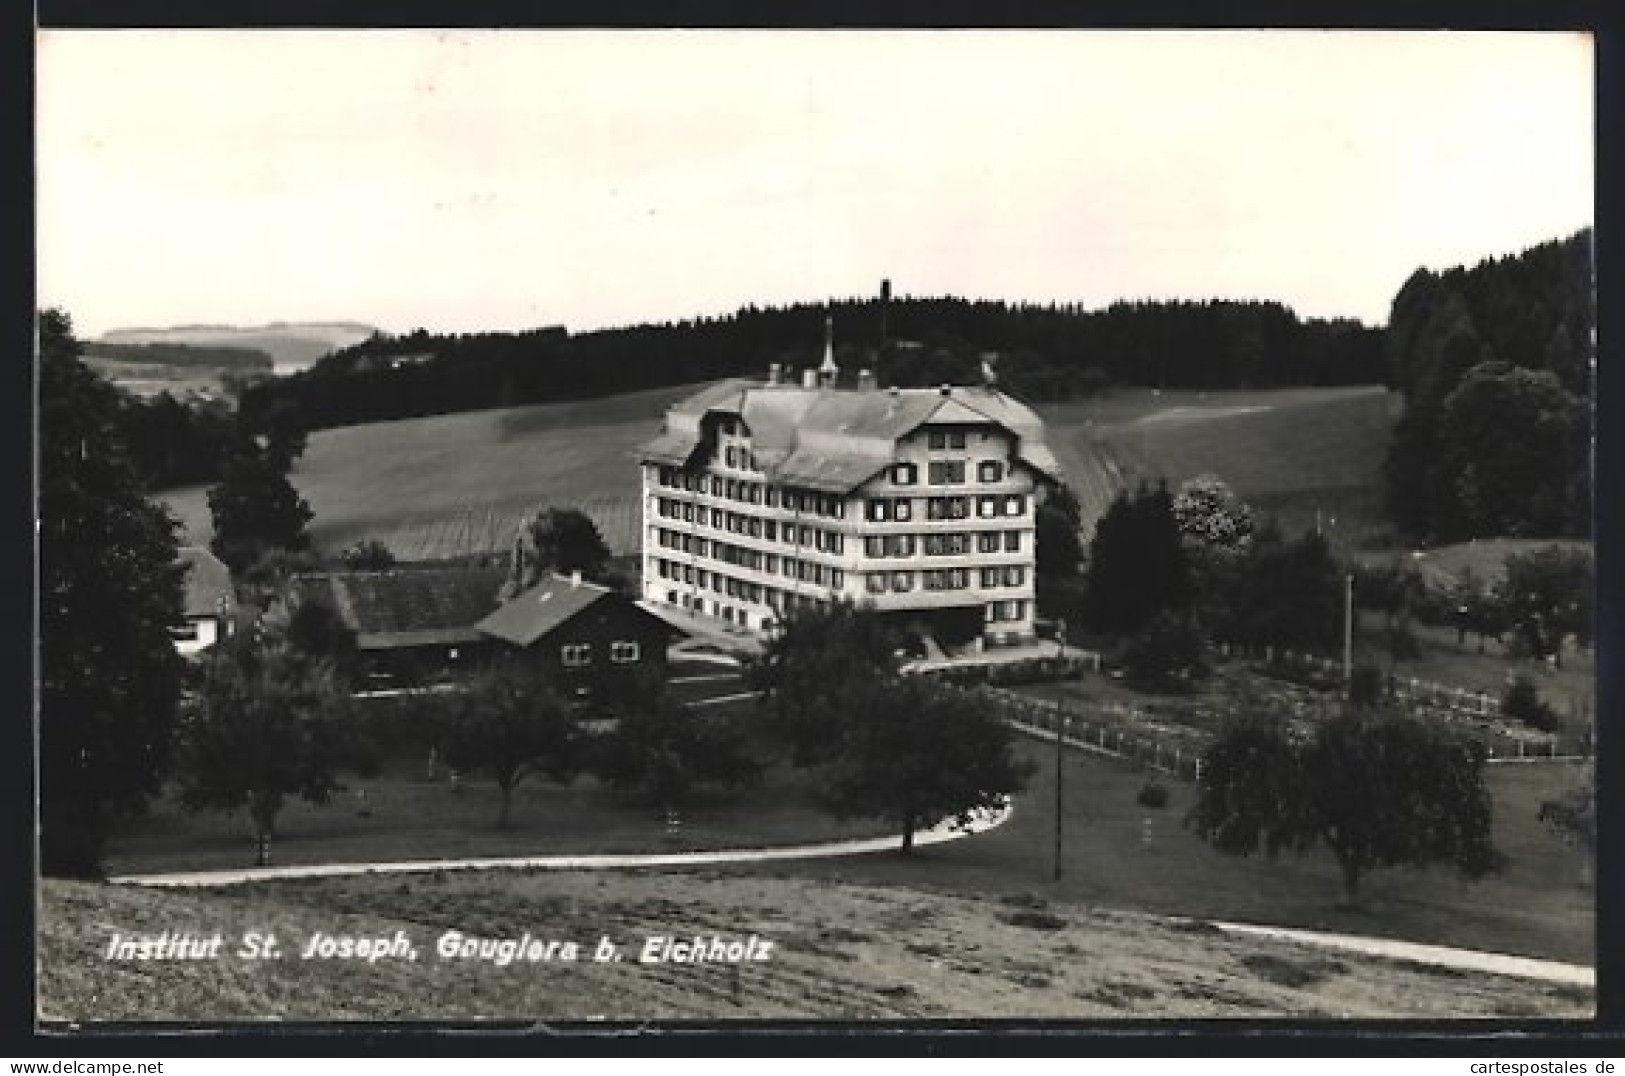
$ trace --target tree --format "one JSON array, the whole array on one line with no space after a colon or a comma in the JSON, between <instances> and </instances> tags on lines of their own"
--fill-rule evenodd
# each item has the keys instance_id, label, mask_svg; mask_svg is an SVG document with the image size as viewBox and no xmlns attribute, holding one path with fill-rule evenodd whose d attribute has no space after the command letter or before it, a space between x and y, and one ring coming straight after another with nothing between
<instances>
[{"instance_id":1,"label":"tree","mask_svg":"<svg viewBox=\"0 0 1625 1076\"><path fill-rule=\"evenodd\" d=\"M117 391L82 363L69 318L49 310L39 315L38 445L39 790L41 870L49 875L98 876L108 831L117 818L138 813L158 791L170 757L183 666L168 632L182 623L182 586L172 519L145 499L119 438Z\"/></svg>"},{"instance_id":2,"label":"tree","mask_svg":"<svg viewBox=\"0 0 1625 1076\"><path fill-rule=\"evenodd\" d=\"M198 698L182 727L181 799L189 809L234 811L245 806L254 828L257 866L267 865L277 818L287 798L296 797L321 805L342 787L339 777L344 772L372 773L376 764L369 747L357 734L348 710L348 694L339 684L330 665L299 652L279 638L259 639L244 632L215 647L205 664Z\"/></svg>"},{"instance_id":3,"label":"tree","mask_svg":"<svg viewBox=\"0 0 1625 1076\"><path fill-rule=\"evenodd\" d=\"M507 828L511 822L512 791L528 776L537 773L557 782L567 781L578 772L580 740L578 722L567 701L532 655L516 654L498 658L475 674L465 694L451 699L440 735L440 755L450 767L493 778L501 794L497 826Z\"/></svg>"},{"instance_id":4,"label":"tree","mask_svg":"<svg viewBox=\"0 0 1625 1076\"><path fill-rule=\"evenodd\" d=\"M382 571L394 567L397 562L392 552L385 543L377 539L366 539L350 546L340 552L338 560L349 571Z\"/></svg>"},{"instance_id":5,"label":"tree","mask_svg":"<svg viewBox=\"0 0 1625 1076\"><path fill-rule=\"evenodd\" d=\"M263 446L257 438L246 436L237 438L225 464L220 482L209 490L207 495L214 526L213 551L237 574L254 566L272 550L303 551L310 545L306 528L314 513L290 483L284 450Z\"/></svg>"},{"instance_id":6,"label":"tree","mask_svg":"<svg viewBox=\"0 0 1625 1076\"><path fill-rule=\"evenodd\" d=\"M1217 549L1239 552L1249 544L1254 530L1254 522L1251 510L1218 476L1207 474L1190 479L1181 484L1173 500L1172 509L1182 539L1188 548Z\"/></svg>"},{"instance_id":7,"label":"tree","mask_svg":"<svg viewBox=\"0 0 1625 1076\"><path fill-rule=\"evenodd\" d=\"M1129 639L1122 656L1124 670L1130 682L1149 689L1162 689L1183 686L1206 672L1205 641L1191 614L1163 611L1156 614L1145 628Z\"/></svg>"},{"instance_id":8,"label":"tree","mask_svg":"<svg viewBox=\"0 0 1625 1076\"><path fill-rule=\"evenodd\" d=\"M1081 506L1072 490L1063 483L1054 483L1035 511L1035 570L1038 575L1047 578L1069 579L1076 576L1082 553L1079 531L1081 526Z\"/></svg>"},{"instance_id":9,"label":"tree","mask_svg":"<svg viewBox=\"0 0 1625 1076\"><path fill-rule=\"evenodd\" d=\"M1457 521L1454 537L1478 537L1494 535L1539 536L1563 534L1568 523L1573 436L1582 419L1583 404L1549 371L1534 371L1492 361L1473 367L1444 401L1439 427L1441 471L1449 477Z\"/></svg>"},{"instance_id":10,"label":"tree","mask_svg":"<svg viewBox=\"0 0 1625 1076\"><path fill-rule=\"evenodd\" d=\"M1223 603L1223 619L1214 627L1223 636L1240 643L1307 648L1327 648L1339 644L1342 634L1344 573L1321 536L1310 532L1296 539L1287 539L1273 522L1267 522L1258 532L1232 575Z\"/></svg>"},{"instance_id":11,"label":"tree","mask_svg":"<svg viewBox=\"0 0 1625 1076\"><path fill-rule=\"evenodd\" d=\"M1583 404L1591 389L1595 311L1593 236L1588 228L1560 242L1542 244L1514 257L1488 260L1471 269L1415 273L1396 296L1385 336L1393 384L1405 393L1405 407L1384 466L1390 512L1411 533L1450 538L1497 534L1586 534L1589 526L1589 413Z\"/></svg>"},{"instance_id":12,"label":"tree","mask_svg":"<svg viewBox=\"0 0 1625 1076\"><path fill-rule=\"evenodd\" d=\"M762 704L770 714L772 727L785 739L798 762L809 763L833 747L829 723L840 711L845 691L850 685L894 676L899 664L897 654L901 641L871 609L842 601L823 607L801 607L783 616L760 654L746 661L745 680L750 689L762 692Z\"/></svg>"},{"instance_id":13,"label":"tree","mask_svg":"<svg viewBox=\"0 0 1625 1076\"><path fill-rule=\"evenodd\" d=\"M1008 729L977 697L897 674L896 639L873 609L842 602L830 606L800 609L784 618L762 655L746 667L747 682L764 693L763 704L774 728L788 744L793 762L816 771L826 807L839 817L878 817L899 823L904 831L904 851L912 850L915 829L950 816L963 820L979 808L996 806L1004 795L1019 788L1024 774L1011 752Z\"/></svg>"},{"instance_id":14,"label":"tree","mask_svg":"<svg viewBox=\"0 0 1625 1076\"><path fill-rule=\"evenodd\" d=\"M1527 675L1517 675L1511 680L1502 696L1501 710L1504 715L1539 731L1554 732L1560 730L1561 722L1556 712L1541 697L1537 686Z\"/></svg>"},{"instance_id":15,"label":"tree","mask_svg":"<svg viewBox=\"0 0 1625 1076\"><path fill-rule=\"evenodd\" d=\"M1357 903L1360 880L1372 869L1448 863L1470 880L1499 869L1503 861L1491 842L1491 801L1485 784L1483 748L1441 727L1394 711L1350 709L1321 723L1307 738L1296 734L1277 715L1251 714L1226 729L1205 755L1195 803L1186 823L1202 838L1223 852L1245 856L1261 851L1272 857L1284 849L1301 854L1317 844L1326 846L1338 863L1345 903Z\"/></svg>"},{"instance_id":16,"label":"tree","mask_svg":"<svg viewBox=\"0 0 1625 1076\"><path fill-rule=\"evenodd\" d=\"M695 785L708 784L732 788L757 779L763 767L747 748L747 731L739 720L724 711L697 712L678 700L658 675L648 673L605 678L610 681L593 692L614 725L610 730L595 735L589 748L590 768L617 789L639 793L668 813L683 806Z\"/></svg>"},{"instance_id":17,"label":"tree","mask_svg":"<svg viewBox=\"0 0 1625 1076\"><path fill-rule=\"evenodd\" d=\"M1581 880L1588 877L1596 856L1597 820L1595 782L1594 778L1563 795L1541 802L1537 818L1561 839L1579 849L1583 857L1584 866Z\"/></svg>"},{"instance_id":18,"label":"tree","mask_svg":"<svg viewBox=\"0 0 1625 1076\"><path fill-rule=\"evenodd\" d=\"M1422 575L1413 563L1395 558L1382 564L1360 568L1355 574L1354 597L1357 608L1378 610L1384 614L1386 626L1392 628L1409 620L1411 611L1423 597L1426 588Z\"/></svg>"},{"instance_id":19,"label":"tree","mask_svg":"<svg viewBox=\"0 0 1625 1076\"><path fill-rule=\"evenodd\" d=\"M1591 639L1594 604L1594 561L1589 549L1548 545L1508 557L1498 595L1507 623L1530 655L1539 658L1550 657L1560 666L1564 639L1571 634L1583 645Z\"/></svg>"},{"instance_id":20,"label":"tree","mask_svg":"<svg viewBox=\"0 0 1625 1076\"><path fill-rule=\"evenodd\" d=\"M597 526L589 516L577 509L552 507L538 513L523 525L522 539L529 544L523 553L526 559L520 579L521 586L528 586L548 571L566 575L579 571L586 580L599 581L605 578L611 553Z\"/></svg>"},{"instance_id":21,"label":"tree","mask_svg":"<svg viewBox=\"0 0 1625 1076\"><path fill-rule=\"evenodd\" d=\"M916 830L948 818L967 825L976 811L996 809L1023 786L1030 769L1015 759L1009 727L977 696L938 686L918 676L858 681L847 688L840 713L831 713L830 737L836 745L821 768L827 807L838 817L875 817L899 824L902 830L902 852L912 853Z\"/></svg>"},{"instance_id":22,"label":"tree","mask_svg":"<svg viewBox=\"0 0 1625 1076\"><path fill-rule=\"evenodd\" d=\"M1095 628L1129 634L1140 630L1160 611L1182 612L1190 608L1193 596L1189 567L1173 510L1173 500L1164 483L1153 489L1142 485L1134 496L1121 492L1098 523L1091 543L1087 576L1089 591L1089 612Z\"/></svg>"},{"instance_id":23,"label":"tree","mask_svg":"<svg viewBox=\"0 0 1625 1076\"><path fill-rule=\"evenodd\" d=\"M322 601L307 600L298 603L288 616L283 632L287 645L307 658L328 662L342 682L349 683L356 672L359 654L356 633L331 606Z\"/></svg>"}]
</instances>

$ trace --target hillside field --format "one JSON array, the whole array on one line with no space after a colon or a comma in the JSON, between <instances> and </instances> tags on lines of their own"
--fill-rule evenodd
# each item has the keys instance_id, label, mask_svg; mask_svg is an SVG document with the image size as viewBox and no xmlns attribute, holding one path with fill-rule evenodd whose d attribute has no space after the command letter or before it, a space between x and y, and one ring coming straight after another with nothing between
<instances>
[{"instance_id":1,"label":"hillside field","mask_svg":"<svg viewBox=\"0 0 1625 1076\"><path fill-rule=\"evenodd\" d=\"M636 552L638 523L636 447L657 430L665 408L698 386L679 386L600 399L370 424L314 433L293 477L315 513L311 531L319 548L334 551L364 538L382 539L401 559L429 559L506 548L524 514L543 504L578 506L594 517L616 555ZM1290 523L1311 522L1318 507L1338 533L1361 534L1380 523L1380 470L1394 406L1384 389L1368 388L1209 393L1120 390L1086 401L1042 407L1051 443L1084 507L1086 529L1104 511L1117 487L1142 477L1179 482L1202 473L1217 473L1263 511L1280 511ZM207 542L211 530L203 488L191 488L164 495L192 542Z\"/></svg>"},{"instance_id":2,"label":"hillside field","mask_svg":"<svg viewBox=\"0 0 1625 1076\"><path fill-rule=\"evenodd\" d=\"M1228 936L1208 924L1171 922L1080 906L1051 905L1030 893L983 899L827 880L770 878L699 872L631 872L469 872L265 883L227 890L170 892L46 880L41 891L38 1013L45 1021L89 1025L100 1021L499 1020L509 1022L786 1019L907 1020L927 1019L1404 1018L1589 1017L1594 993L1585 988L1434 968L1271 940ZM221 955L213 959L158 962L109 960L112 936L168 930L221 935ZM739 963L645 962L650 938L747 940L766 958ZM530 938L577 945L573 958L503 962L459 957L458 940L519 941ZM400 932L402 955L377 960L301 958L316 934L390 940ZM253 960L238 955L249 932L278 940L277 958ZM603 939L619 950L620 960L592 959Z\"/></svg>"}]
</instances>

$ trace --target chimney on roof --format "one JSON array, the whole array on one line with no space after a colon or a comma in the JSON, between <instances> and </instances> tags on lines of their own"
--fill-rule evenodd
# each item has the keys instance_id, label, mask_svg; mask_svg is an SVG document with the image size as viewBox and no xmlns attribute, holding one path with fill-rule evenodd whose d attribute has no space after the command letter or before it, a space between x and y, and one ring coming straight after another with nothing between
<instances>
[{"instance_id":1,"label":"chimney on roof","mask_svg":"<svg viewBox=\"0 0 1625 1076\"><path fill-rule=\"evenodd\" d=\"M768 373L768 384L774 386L782 384L782 368L780 363L775 362L769 364Z\"/></svg>"},{"instance_id":2,"label":"chimney on roof","mask_svg":"<svg viewBox=\"0 0 1625 1076\"><path fill-rule=\"evenodd\" d=\"M819 374L816 368L809 367L802 371L802 382L803 388L810 389L814 389L818 387L819 379Z\"/></svg>"},{"instance_id":3,"label":"chimney on roof","mask_svg":"<svg viewBox=\"0 0 1625 1076\"><path fill-rule=\"evenodd\" d=\"M952 388L951 384L945 384L940 385L939 391L941 396L946 397L951 396Z\"/></svg>"},{"instance_id":4,"label":"chimney on roof","mask_svg":"<svg viewBox=\"0 0 1625 1076\"><path fill-rule=\"evenodd\" d=\"M570 584L572 588L578 588L582 582L582 574L579 568L571 571L570 580Z\"/></svg>"},{"instance_id":5,"label":"chimney on roof","mask_svg":"<svg viewBox=\"0 0 1625 1076\"><path fill-rule=\"evenodd\" d=\"M871 391L875 390L877 386L874 372L870 369L861 369L858 374L857 381L857 388L862 391Z\"/></svg>"}]
</instances>

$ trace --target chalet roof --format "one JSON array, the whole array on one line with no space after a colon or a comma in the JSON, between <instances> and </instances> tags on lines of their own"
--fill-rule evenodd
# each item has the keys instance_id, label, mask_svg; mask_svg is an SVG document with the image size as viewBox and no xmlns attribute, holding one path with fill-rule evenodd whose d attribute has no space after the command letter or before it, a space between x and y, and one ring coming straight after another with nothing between
<instances>
[{"instance_id":1,"label":"chalet roof","mask_svg":"<svg viewBox=\"0 0 1625 1076\"><path fill-rule=\"evenodd\" d=\"M530 645L609 593L608 589L588 582L550 577L517 594L478 622L477 627L480 632L520 646Z\"/></svg>"},{"instance_id":2,"label":"chalet roof","mask_svg":"<svg viewBox=\"0 0 1625 1076\"><path fill-rule=\"evenodd\" d=\"M596 603L604 599L625 601L643 615L648 613L608 588L578 579L552 576L517 594L476 624L479 632L522 647L530 646Z\"/></svg>"},{"instance_id":3,"label":"chalet roof","mask_svg":"<svg viewBox=\"0 0 1625 1076\"><path fill-rule=\"evenodd\" d=\"M1060 465L1045 442L1043 422L1029 407L990 387L884 390L837 387L807 388L792 384L767 384L732 378L711 386L671 407L663 431L641 447L640 458L645 462L686 465L703 443L703 422L709 414L737 415L750 430L755 459L772 481L846 493L875 475L893 461L896 440L928 422L998 425L1015 436L1018 457L1044 475L1060 478Z\"/></svg>"},{"instance_id":4,"label":"chalet roof","mask_svg":"<svg viewBox=\"0 0 1625 1076\"><path fill-rule=\"evenodd\" d=\"M356 632L358 648L366 650L418 645L454 645L479 640L475 624L497 606L498 593L508 574L502 567L479 568L446 568L340 572L297 577L289 583L299 600L320 600L334 609L346 625Z\"/></svg>"},{"instance_id":5,"label":"chalet roof","mask_svg":"<svg viewBox=\"0 0 1625 1076\"><path fill-rule=\"evenodd\" d=\"M235 594L229 570L208 548L201 546L184 546L178 550L178 563L185 568L183 608L186 617L204 617L218 615L222 612L222 602L227 613L235 606Z\"/></svg>"}]
</instances>

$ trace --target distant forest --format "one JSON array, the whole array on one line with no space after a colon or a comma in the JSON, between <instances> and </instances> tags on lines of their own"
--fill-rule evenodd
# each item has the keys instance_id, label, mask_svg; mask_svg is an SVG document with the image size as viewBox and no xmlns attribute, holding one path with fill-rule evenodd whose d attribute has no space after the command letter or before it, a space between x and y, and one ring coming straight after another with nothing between
<instances>
[{"instance_id":1,"label":"distant forest","mask_svg":"<svg viewBox=\"0 0 1625 1076\"><path fill-rule=\"evenodd\" d=\"M136 364L169 366L179 368L209 368L270 373L273 368L273 357L266 352L252 348L192 345L162 342L131 344L91 341L82 343L83 354L88 358Z\"/></svg>"},{"instance_id":2,"label":"distant forest","mask_svg":"<svg viewBox=\"0 0 1625 1076\"><path fill-rule=\"evenodd\" d=\"M1387 333L1388 364L1406 402L1386 464L1389 509L1396 522L1417 536L1446 541L1494 535L1545 537L1589 535L1591 507L1590 448L1594 311L1592 231L1588 228L1567 239L1543 244L1516 255L1437 273L1418 269L1395 297Z\"/></svg>"},{"instance_id":3,"label":"distant forest","mask_svg":"<svg viewBox=\"0 0 1625 1076\"><path fill-rule=\"evenodd\" d=\"M762 376L771 362L796 370L818 363L823 352L825 315L833 318L837 360L844 370L873 369L880 384L904 387L979 381L984 359L992 356L1000 386L1033 403L1076 397L1113 385L1224 389L1385 382L1383 332L1348 320L1302 320L1282 304L1266 302L1135 302L1090 312L1076 306L1036 306L947 298L860 299L776 308L747 307L730 316L573 334L560 327L513 333L379 335L328 355L311 369L246 390L240 406L250 424L274 409L293 413L309 429L479 409L595 397L732 376Z\"/></svg>"}]
</instances>

